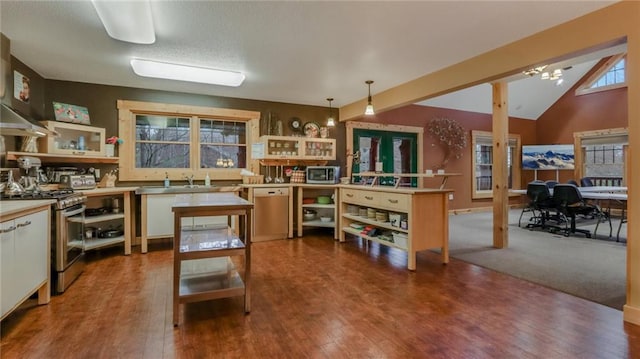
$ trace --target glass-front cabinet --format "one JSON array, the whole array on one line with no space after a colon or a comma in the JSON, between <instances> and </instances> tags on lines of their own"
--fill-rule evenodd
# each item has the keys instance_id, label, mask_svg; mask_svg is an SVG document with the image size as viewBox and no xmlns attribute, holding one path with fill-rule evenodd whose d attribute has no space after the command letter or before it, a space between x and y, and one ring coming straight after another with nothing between
<instances>
[{"instance_id":1,"label":"glass-front cabinet","mask_svg":"<svg viewBox=\"0 0 640 359\"><path fill-rule=\"evenodd\" d=\"M257 159L275 159L310 160L336 160L336 143L335 139L327 139L283 136L273 136L269 135L260 137L259 141L252 145L252 158Z\"/></svg>"},{"instance_id":2,"label":"glass-front cabinet","mask_svg":"<svg viewBox=\"0 0 640 359\"><path fill-rule=\"evenodd\" d=\"M40 151L46 153L53 154L97 156L105 156L105 144L106 140L105 133L105 129L101 128L84 125L53 121L42 121L46 128L54 132L54 135L49 135L40 139Z\"/></svg>"}]
</instances>

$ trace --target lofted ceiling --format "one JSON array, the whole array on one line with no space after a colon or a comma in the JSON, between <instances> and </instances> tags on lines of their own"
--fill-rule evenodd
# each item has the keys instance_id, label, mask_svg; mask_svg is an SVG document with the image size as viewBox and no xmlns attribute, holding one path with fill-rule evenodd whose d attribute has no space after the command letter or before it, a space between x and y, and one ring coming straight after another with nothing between
<instances>
[{"instance_id":1,"label":"lofted ceiling","mask_svg":"<svg viewBox=\"0 0 640 359\"><path fill-rule=\"evenodd\" d=\"M11 54L47 79L61 80L321 106L327 106L326 97L333 97L337 107L362 99L368 94L365 80L374 80L371 90L375 101L375 93L401 84L609 5L616 1L375 1L151 1L157 41L151 45L138 45L114 40L107 35L90 1L21 1L1 0L0 5L0 31L11 39ZM246 81L236 88L137 77L128 64L133 57L245 72ZM510 82L510 115L535 119L595 63L597 57L571 63L572 69L565 71L565 83L562 87L534 78ZM455 108L479 112L491 112L490 86L485 84L453 94L426 101L420 104Z\"/></svg>"}]
</instances>

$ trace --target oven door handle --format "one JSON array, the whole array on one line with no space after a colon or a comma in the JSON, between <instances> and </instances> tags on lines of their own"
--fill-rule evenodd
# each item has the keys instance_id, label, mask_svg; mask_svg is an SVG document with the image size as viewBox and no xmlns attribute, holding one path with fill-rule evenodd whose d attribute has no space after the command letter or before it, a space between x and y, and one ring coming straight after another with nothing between
<instances>
[{"instance_id":1,"label":"oven door handle","mask_svg":"<svg viewBox=\"0 0 640 359\"><path fill-rule=\"evenodd\" d=\"M62 213L64 217L70 217L84 212L86 208L86 205L82 205L81 208L76 209L72 211L66 212L66 211Z\"/></svg>"}]
</instances>

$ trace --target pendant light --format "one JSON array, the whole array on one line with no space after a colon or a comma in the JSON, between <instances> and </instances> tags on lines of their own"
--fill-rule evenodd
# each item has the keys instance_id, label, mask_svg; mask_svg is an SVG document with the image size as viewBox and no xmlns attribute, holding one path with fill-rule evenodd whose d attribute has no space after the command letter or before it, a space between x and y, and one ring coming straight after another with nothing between
<instances>
[{"instance_id":1,"label":"pendant light","mask_svg":"<svg viewBox=\"0 0 640 359\"><path fill-rule=\"evenodd\" d=\"M327 98L327 100L329 103L329 117L327 120L326 126L329 127L334 127L335 125L335 121L332 115L332 111L331 102L335 99L331 98Z\"/></svg>"},{"instance_id":2,"label":"pendant light","mask_svg":"<svg viewBox=\"0 0 640 359\"><path fill-rule=\"evenodd\" d=\"M375 81L369 80L368 80L365 82L368 86L368 104L366 107L364 115L374 115L375 113L372 103L372 100L370 88L371 84Z\"/></svg>"}]
</instances>

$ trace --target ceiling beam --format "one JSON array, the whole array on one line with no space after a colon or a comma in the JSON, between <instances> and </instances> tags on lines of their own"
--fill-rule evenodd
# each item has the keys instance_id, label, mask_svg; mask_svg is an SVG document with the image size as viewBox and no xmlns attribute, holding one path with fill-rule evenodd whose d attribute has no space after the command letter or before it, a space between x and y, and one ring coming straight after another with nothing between
<instances>
[{"instance_id":1,"label":"ceiling beam","mask_svg":"<svg viewBox=\"0 0 640 359\"><path fill-rule=\"evenodd\" d=\"M637 21L636 9L637 5L630 1L623 1L581 17L480 55L373 95L373 103L378 113L418 102L480 84L493 82L537 65L561 61L591 52L624 43L633 21ZM367 97L340 108L340 122L362 118L367 102Z\"/></svg>"}]
</instances>

